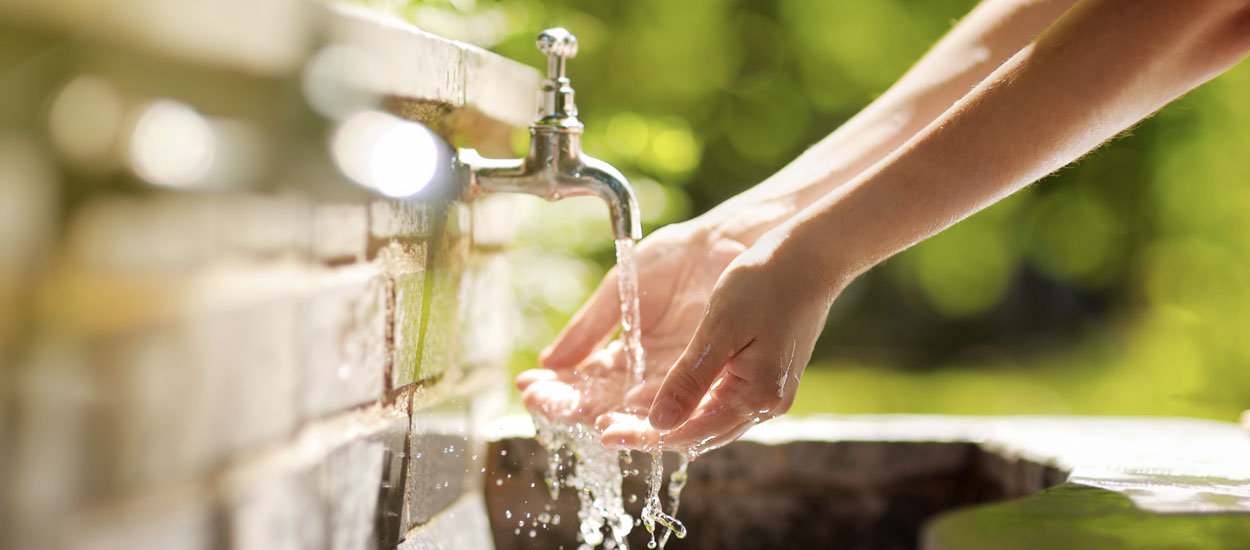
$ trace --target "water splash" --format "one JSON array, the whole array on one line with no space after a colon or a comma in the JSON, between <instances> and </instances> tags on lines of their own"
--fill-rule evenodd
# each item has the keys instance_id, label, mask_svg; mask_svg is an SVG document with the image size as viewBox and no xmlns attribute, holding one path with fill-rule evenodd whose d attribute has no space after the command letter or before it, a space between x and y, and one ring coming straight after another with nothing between
<instances>
[{"instance_id":1,"label":"water splash","mask_svg":"<svg viewBox=\"0 0 1250 550\"><path fill-rule=\"evenodd\" d=\"M622 490L623 475L620 463L630 464L629 452L617 454L603 446L594 430L580 424L570 425L557 423L536 414L534 420L538 438L547 450L549 460L545 480L553 502L558 498L561 486L574 488L579 500L579 550L590 550L601 545L607 550L628 550L627 536L633 525L633 518L625 511ZM626 358L626 388L635 388L643 383L645 371L645 357L641 342L641 319L638 282L633 239L616 240L621 311L622 342ZM687 460L684 455L670 482L669 495L672 515L664 513L659 494L663 476L662 453L658 449L652 452L651 470L648 479L648 494L641 516L642 522L651 535L650 548L657 548L655 529L657 524L665 529L657 545L662 548L672 533L682 539L686 534L686 528L674 517L681 489L685 485ZM565 468L565 462L573 462L572 468ZM631 503L637 499L631 494Z\"/></svg>"},{"instance_id":2,"label":"water splash","mask_svg":"<svg viewBox=\"0 0 1250 550\"><path fill-rule=\"evenodd\" d=\"M683 524L672 515L667 514L663 511L659 496L659 490L662 483L663 473L662 451L656 450L651 453L652 461L648 481L648 493L642 514L642 518L644 526L651 536L647 547L653 549L657 547L656 530L657 523L667 530L661 534L659 545L662 549L670 534L674 534L679 538L685 538L686 530ZM680 492L685 483L684 466L684 461L681 470L682 476L675 494L671 481L669 492L672 512L675 514ZM674 471L674 480L678 472Z\"/></svg>"},{"instance_id":3,"label":"water splash","mask_svg":"<svg viewBox=\"0 0 1250 550\"><path fill-rule=\"evenodd\" d=\"M590 550L601 545L607 550L628 550L626 538L633 525L633 518L624 509L621 486L623 479L617 454L603 446L594 430L579 424L570 425L556 423L536 415L534 419L538 439L545 447L549 456L560 457L561 449L565 449L574 461L574 467L568 470L563 478L548 473L548 482L557 487L561 484L576 491L579 500L578 518L581 543L578 550ZM548 487L555 495L559 490ZM611 535L605 538L605 529Z\"/></svg>"},{"instance_id":4,"label":"water splash","mask_svg":"<svg viewBox=\"0 0 1250 550\"><path fill-rule=\"evenodd\" d=\"M689 458L683 454L678 454L678 464L676 469L671 473L668 489L671 519L673 524L661 537L659 544L661 550L665 547L670 534L675 534L679 538L684 538L686 534L686 529L676 518L680 502L680 495L688 480L688 472Z\"/></svg>"}]
</instances>

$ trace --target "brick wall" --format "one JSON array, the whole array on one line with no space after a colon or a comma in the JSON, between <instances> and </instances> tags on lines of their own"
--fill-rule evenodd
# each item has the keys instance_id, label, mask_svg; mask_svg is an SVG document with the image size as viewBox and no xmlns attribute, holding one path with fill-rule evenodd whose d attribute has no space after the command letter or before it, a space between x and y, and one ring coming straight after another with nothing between
<instances>
[{"instance_id":1,"label":"brick wall","mask_svg":"<svg viewBox=\"0 0 1250 550\"><path fill-rule=\"evenodd\" d=\"M511 307L507 265L498 242L473 242L473 234L490 234L484 224L507 225L505 217L475 218L469 206L390 202L332 203L256 194L192 196L156 192L149 196L92 201L69 220L53 271L38 280L36 320L12 377L10 480L6 490L16 547L99 548L388 548L440 537L435 520L448 509L467 516L481 515L480 486L484 452L478 426L502 405Z\"/></svg>"},{"instance_id":2,"label":"brick wall","mask_svg":"<svg viewBox=\"0 0 1250 550\"><path fill-rule=\"evenodd\" d=\"M485 452L482 427L504 407L514 311L505 246L512 238L511 196L488 197L476 203L386 200L355 186L334 168L326 142L335 122L318 116L304 103L300 62L333 36L366 37L371 48L422 53L421 63L392 68L374 91L384 108L489 151L506 151L509 132L531 115L538 74L518 64L397 25L293 0L277 2L284 10L254 12L247 2L187 1L181 10L214 20L140 18L153 3L116 1L109 21L29 3L0 10L0 61L11 68L0 105L0 549L287 549L490 548L481 486ZM187 188L153 185L128 163L125 135L145 105L168 99L187 106L212 125L223 154L237 154L218 184ZM102 139L97 108L56 115L66 88L86 78L109 85L122 116ZM219 49L211 44L232 26L238 20L252 40L280 42ZM175 28L186 21L191 30L217 29L212 37Z\"/></svg>"}]
</instances>

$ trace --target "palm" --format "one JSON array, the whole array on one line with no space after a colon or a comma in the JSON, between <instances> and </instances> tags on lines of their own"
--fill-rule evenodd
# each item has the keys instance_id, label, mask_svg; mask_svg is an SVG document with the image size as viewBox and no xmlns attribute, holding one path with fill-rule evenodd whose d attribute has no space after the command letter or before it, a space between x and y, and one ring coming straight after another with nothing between
<instances>
[{"instance_id":1,"label":"palm","mask_svg":"<svg viewBox=\"0 0 1250 550\"><path fill-rule=\"evenodd\" d=\"M604 413L622 412L644 419L663 378L688 344L704 312L708 298L722 272L745 247L740 243L726 239L710 240L703 234L678 227L654 233L640 245L637 256L642 320L642 341L646 356L646 366L642 382L634 388L627 388L622 399L626 370L623 350L618 341L584 358L571 368L538 369L525 372L517 380L528 409L556 420L592 424ZM602 329L609 310L619 312L619 301L603 295L615 290L615 277L608 277L587 306L570 325L560 342L564 347L585 349L588 340L594 346L610 333ZM582 328L592 324L600 325L587 330ZM619 314L612 320L619 321Z\"/></svg>"}]
</instances>

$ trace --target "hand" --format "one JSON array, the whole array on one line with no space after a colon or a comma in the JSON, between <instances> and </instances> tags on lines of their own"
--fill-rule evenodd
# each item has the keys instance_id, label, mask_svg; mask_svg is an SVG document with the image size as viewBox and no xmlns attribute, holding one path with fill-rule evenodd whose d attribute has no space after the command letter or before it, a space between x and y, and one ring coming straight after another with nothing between
<instances>
[{"instance_id":1,"label":"hand","mask_svg":"<svg viewBox=\"0 0 1250 550\"><path fill-rule=\"evenodd\" d=\"M818 271L797 247L785 247L783 238L768 235L736 258L717 281L708 307L685 350L663 380L650 411L651 426L623 421L613 414L600 419L604 441L622 447L679 449L695 455L731 442L756 423L786 412L793 402L799 380L822 328L834 295L841 290L843 277Z\"/></svg>"},{"instance_id":2,"label":"hand","mask_svg":"<svg viewBox=\"0 0 1250 550\"><path fill-rule=\"evenodd\" d=\"M530 410L553 419L595 425L600 415L612 411L632 414L633 419L614 415L618 420L645 425L644 418L665 375L685 348L706 307L707 299L725 267L746 248L744 244L712 229L709 223L697 219L685 223L666 226L642 241L637 251L642 319L642 341L646 356L646 370L640 387L625 388L625 359L622 346L616 341L606 349L600 349L604 340L617 330L620 320L617 272L615 268L608 274L592 296L540 359L549 369L534 369L521 374L516 381L524 402Z\"/></svg>"}]
</instances>

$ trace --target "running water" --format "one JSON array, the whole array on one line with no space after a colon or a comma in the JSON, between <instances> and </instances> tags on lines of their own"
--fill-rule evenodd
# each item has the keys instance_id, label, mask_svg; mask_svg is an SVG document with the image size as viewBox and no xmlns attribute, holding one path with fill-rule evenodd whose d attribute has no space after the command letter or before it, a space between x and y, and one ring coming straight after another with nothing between
<instances>
[{"instance_id":1,"label":"running water","mask_svg":"<svg viewBox=\"0 0 1250 550\"><path fill-rule=\"evenodd\" d=\"M645 356L641 341L642 324L640 306L639 286L633 239L619 239L615 241L621 310L622 340L627 360L627 388L632 389L642 384L645 372ZM652 452L651 469L648 478L648 494L642 512L642 523L651 536L648 548L656 548L655 527L657 522L667 530L661 535L661 548L671 532L683 539L686 533L684 526L674 517L664 513L662 505L658 496L663 476L662 450L657 449Z\"/></svg>"},{"instance_id":2,"label":"running water","mask_svg":"<svg viewBox=\"0 0 1250 550\"><path fill-rule=\"evenodd\" d=\"M651 453L652 460L648 481L648 493L642 514L642 520L645 528L651 536L647 547L653 549L657 547L655 528L657 523L667 530L660 537L658 547L663 548L671 532L679 538L684 538L686 534L685 527L674 517L678 503L680 492L685 483L685 474L686 462L684 458L678 470L673 472L673 478L670 482L669 493L673 515L664 513L659 497L659 490L662 482L663 470L662 453L657 450Z\"/></svg>"},{"instance_id":3,"label":"running water","mask_svg":"<svg viewBox=\"0 0 1250 550\"><path fill-rule=\"evenodd\" d=\"M629 452L615 453L603 447L595 430L579 424L571 426L552 422L535 414L534 420L538 438L548 453L549 461L546 481L553 500L557 499L561 485L575 489L579 499L580 550L590 550L601 545L607 550L629 550L626 538L633 525L633 518L624 509L621 462L629 462ZM639 302L639 291L633 239L615 240L621 305L622 341L626 357L626 388L635 388L644 381L645 357L641 342L641 318ZM682 539L686 534L686 529L675 517L681 491L685 484L688 459L683 455L669 482L670 515L664 512L659 496L663 475L662 452L652 451L652 462L648 480L648 492L640 520L651 535L648 548L663 548L671 533ZM566 454L575 463L572 472L561 478L560 473L566 471L563 458ZM664 528L657 545L655 530L656 523ZM605 528L612 537L605 537Z\"/></svg>"},{"instance_id":4,"label":"running water","mask_svg":"<svg viewBox=\"0 0 1250 550\"><path fill-rule=\"evenodd\" d=\"M641 321L639 287L634 249L634 241L630 239L615 240L621 313L622 341L627 360L627 381L626 388L634 388L642 383L645 369L645 356L641 341Z\"/></svg>"}]
</instances>

